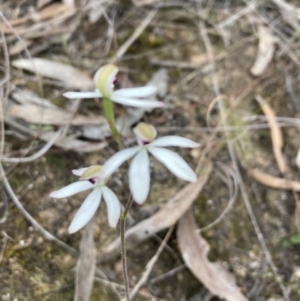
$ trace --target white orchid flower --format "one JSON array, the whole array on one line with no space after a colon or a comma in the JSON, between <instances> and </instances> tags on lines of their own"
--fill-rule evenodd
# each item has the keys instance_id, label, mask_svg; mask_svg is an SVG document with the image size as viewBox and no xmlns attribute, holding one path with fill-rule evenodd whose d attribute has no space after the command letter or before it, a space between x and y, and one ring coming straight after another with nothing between
<instances>
[{"instance_id":1,"label":"white orchid flower","mask_svg":"<svg viewBox=\"0 0 300 301\"><path fill-rule=\"evenodd\" d=\"M134 131L137 137L138 142L138 146L119 151L119 152L112 156L109 160L105 162L101 171L99 177L105 178L109 176L124 162L130 158L133 157L129 170L129 177L130 189L134 200L141 205L146 199L148 195L150 187L150 177L149 158L148 153L152 154L155 158L165 165L171 172L179 178L187 181L194 182L198 179L195 173L183 159L176 153L170 150L163 148L165 147L172 146L194 148L199 147L199 144L187 138L176 136L167 136L156 139L157 133L155 128L151 125L141 122L135 127Z\"/></svg>"},{"instance_id":2,"label":"white orchid flower","mask_svg":"<svg viewBox=\"0 0 300 301\"><path fill-rule=\"evenodd\" d=\"M71 234L76 232L82 228L91 220L100 204L103 194L103 197L107 207L109 225L115 229L120 216L120 204L118 199L114 192L107 187L106 186L106 180L101 179L97 176L103 166L97 165L93 166L72 171L74 175L80 176L80 181L78 181L60 189L51 193L49 197L56 198L65 198L89 189L94 189L87 197L77 212L70 225L68 230Z\"/></svg>"},{"instance_id":3,"label":"white orchid flower","mask_svg":"<svg viewBox=\"0 0 300 301\"><path fill-rule=\"evenodd\" d=\"M107 98L114 102L125 105L135 107L146 108L150 108L163 107L165 103L154 100L144 99L151 96L155 94L157 89L154 85L145 86L136 88L125 88L114 91L114 87L117 82L116 76L119 70L118 67L112 64L109 64L102 67L95 73L94 80L95 85L97 89L91 92L74 92L70 91L63 94L66 98L72 99L77 98L93 98L98 97L103 98Z\"/></svg>"}]
</instances>

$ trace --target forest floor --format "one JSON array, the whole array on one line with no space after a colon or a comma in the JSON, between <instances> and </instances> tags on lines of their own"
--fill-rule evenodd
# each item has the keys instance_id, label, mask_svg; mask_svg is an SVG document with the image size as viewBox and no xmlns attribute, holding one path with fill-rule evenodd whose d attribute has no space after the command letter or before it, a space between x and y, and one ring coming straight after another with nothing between
<instances>
[{"instance_id":1,"label":"forest floor","mask_svg":"<svg viewBox=\"0 0 300 301\"><path fill-rule=\"evenodd\" d=\"M158 87L158 99L166 104L165 108L148 111L115 105L116 117L120 125L123 143L128 147L136 143L131 128L140 121L154 124L159 136L176 135L187 137L202 144L198 149L175 149L199 175L198 183L191 184L176 178L160 163L151 158L151 187L149 197L143 205L132 204L126 226L135 230L128 240L128 269L130 288L135 287L151 259L156 253L168 232L170 236L144 284L132 300L208 301L227 300L279 301L300 300L300 158L297 154L300 147L300 46L299 33L300 7L298 1L219 1L174 0L92 1L13 0L1 2L1 134L2 189L0 203L0 300L7 301L37 300L48 301L72 300L76 289L75 270L82 231L72 235L66 230L87 193L61 200L51 199L49 193L75 181L72 169L103 163L119 149L109 133L101 99L68 100L61 95L66 91L94 89L92 78L98 68L108 63L114 63L120 68L118 88L143 86L150 82ZM120 300L125 293L118 247L112 244L120 232L108 226L106 208L102 203L95 217L94 238L97 254L97 264L91 301ZM126 164L111 177L109 184L124 206L129 196ZM57 132L60 137L56 140L52 139Z\"/></svg>"}]
</instances>

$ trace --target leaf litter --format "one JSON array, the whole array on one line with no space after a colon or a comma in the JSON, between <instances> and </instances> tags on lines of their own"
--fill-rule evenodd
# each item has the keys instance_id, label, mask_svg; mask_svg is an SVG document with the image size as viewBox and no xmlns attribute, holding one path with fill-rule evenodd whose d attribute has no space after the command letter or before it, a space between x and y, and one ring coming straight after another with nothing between
<instances>
[{"instance_id":1,"label":"leaf litter","mask_svg":"<svg viewBox=\"0 0 300 301\"><path fill-rule=\"evenodd\" d=\"M210 248L207 242L197 231L197 227L192 210L189 210L180 218L177 229L177 238L180 251L187 266L197 279L209 290L211 294L228 301L247 301L248 299L243 295L238 287L232 274L230 274L220 262L212 262L207 258Z\"/></svg>"},{"instance_id":2,"label":"leaf litter","mask_svg":"<svg viewBox=\"0 0 300 301\"><path fill-rule=\"evenodd\" d=\"M199 37L196 35L197 47L193 43L188 43L188 47L179 48L177 43L179 41L188 42L181 36L180 27L190 27L194 30L187 33L191 36L197 28L193 28L190 21L195 21L197 25L199 20L195 19L193 15L186 12L186 3L181 3L181 1L175 4L179 6L179 9L176 6L171 8L172 12L178 11L180 13L180 25L175 17L171 22L168 15L169 9L168 5L173 5L168 3L157 3L157 1L143 1L143 5L150 5L149 9L152 9L152 5L156 2L158 7L163 7L163 10L160 9L154 21L152 21L145 34L132 45L132 48L128 49L134 51L124 55L124 59L120 63L124 68L130 58L130 64L133 63L133 70L130 70L132 76L136 72L135 66L140 73L142 68L140 66L145 66L143 64L146 63L148 67L150 61L151 64L151 53L154 49L155 56L159 59L158 66L162 66L165 57L173 63L172 66L166 66L170 68L172 96L174 96L175 101L170 104L176 106L178 105L178 101L182 100L180 104L185 104L185 108L189 108L189 111L184 111L183 114L175 115L172 110L168 110L165 116L158 116L155 113L150 119L146 112L140 115L147 120L150 120L159 123L162 122L163 126L166 127L167 131L173 131L174 128L182 134L193 129L191 135L197 135L199 124L202 126L202 117L205 116L205 110L212 97L209 90L202 86L202 80L192 74L188 76L193 79L191 86L189 82L182 83L181 81L178 85L178 78L183 78L187 75L188 70L182 70L180 64L176 65L176 62L187 62L195 53L203 53L202 49L199 49ZM249 62L254 61L256 45L252 45L253 36L245 38L249 31L252 33L250 35L257 33L251 30L251 26L244 26L247 21L239 16L244 11L244 4L238 3L237 6L232 6L230 4L226 7L226 12L223 6L214 5L217 3L213 1L208 9L222 19L227 18L237 20L238 22L232 22L232 26L225 28L233 36L237 36L245 47L240 47L235 41L229 41L234 43L225 49L227 55L226 64L218 65L217 72L221 79L222 91L225 95L238 95L241 90L246 91L245 88L253 79L248 76L250 67ZM224 229L218 229L222 239L225 237L226 241L232 239L231 236L237 236L234 238L239 241L231 241L235 247L240 250L245 248L248 251L244 257L242 253L245 251L239 253L233 248L230 250L230 255L234 256L234 261L236 264L245 268L244 274L239 272L239 270L232 265L236 275L245 290L249 289L252 294L251 300L262 298L273 300L277 294L281 294L277 289L274 288L274 279L269 276L268 271L265 270L260 257L260 251L254 248L257 248L252 231L247 228L247 218L243 218L243 211L238 204L235 206L233 211L237 213L239 222L237 226L238 229L243 229L243 236L240 236L235 232L227 236L227 226L229 224L234 228L235 221L231 217L224 220ZM46 42L47 45L40 49L48 50L52 42L50 36L51 34L56 35L56 43L58 43L55 50L50 48L50 51L56 57L60 58L62 53L67 50L66 59L63 58L65 62L70 59L86 57L87 53L78 51L78 55L68 51L74 47L75 49L83 44L95 44L101 48L104 45L100 45L98 36L95 38L88 34L91 40L85 40L85 28L91 29L85 21L80 24L80 30L69 40L68 38L68 47L69 41L71 46L66 49L63 48L65 45L61 45L62 34L66 27L69 33L73 33L77 25L76 21L80 17L80 20L88 20L82 16L86 17L85 7L78 15L78 9L76 13L67 17L67 13L58 18L54 15L48 19L40 19L40 21L27 20L19 20L20 24L15 24L15 28L29 47L37 47L36 52L40 51L37 46L44 44ZM257 209L256 213L261 220L268 239L268 243L274 255L275 263L277 264L280 272L284 266L284 274L280 274L281 277L285 279L296 301L298 295L296 295L298 290L298 278L293 273L290 278L291 267L300 265L297 255L293 250L285 249L284 263L277 258L282 258L281 248L278 248L278 242L282 236L291 232L293 222L291 222L290 214L285 213L290 220L286 220L285 215L279 215L274 206L275 204L282 207L283 212L286 209L286 202L279 197L286 192L262 187L263 193L267 196L274 193L276 199L273 198L268 199L268 197L265 198L263 206L269 207L261 207L261 202L254 208ZM119 15L117 2L113 6L110 5L111 1L104 2L104 14L102 12L98 15L106 17L109 16L109 20L103 18L98 21L97 28L104 33L108 24L114 39L123 42L122 34L126 37L129 36L133 24L140 24L140 11L136 12L137 8L129 5L124 10L124 16ZM297 40L297 33L291 30L291 28L283 26L283 22L280 22L281 18L277 18L278 11L275 12L276 20L273 14L275 5L256 2L257 11L261 12L269 18L268 26L272 28L272 33L277 41L279 39L281 44L283 40L287 48L296 49L298 40ZM276 77L277 75L275 67L277 60L273 63L270 60L265 70L256 81L260 94L262 90L264 92L282 95L285 91L284 87L279 87L281 85ZM84 61L82 64L89 67L83 68L89 70L89 75L95 64L103 61L107 58L99 50L100 55L96 52L87 54L90 56L87 63ZM278 107L276 107L276 111L282 115L289 114L294 112L289 112L289 100L288 97L277 97L274 99L274 104L277 105L282 101L280 110L277 111ZM188 298L188 292L184 290L191 288L190 282L186 287L183 283L182 286L175 289L172 285L172 298L174 295L178 296L178 301L180 298ZM297 7L291 3L290 16L285 17L282 10L280 10L282 20L287 23L293 17L297 22L297 15L294 14L293 11L297 13ZM243 105L247 110L250 110L254 97L247 93L243 94ZM285 137L284 151L291 145L295 148L293 153L300 148L297 143L297 139L289 139ZM209 27L209 35L215 36L214 27L215 20L209 14L207 16L207 24ZM17 127L22 127L29 135L37 136L39 134L29 128L24 127L24 121L18 121ZM247 266L249 257L256 256L258 271ZM36 199L31 193L30 196L24 196L24 201L28 201L28 206L31 206L32 213L36 210L36 204L32 205L32 199ZM23 293L20 292L22 288L25 292L30 286L21 288L22 285L19 286L20 290L14 288L14 292L8 297L4 295L2 296L5 299L13 298L12 294L19 294L22 299ZM76 138L77 134L68 134L69 142L75 142L72 137L79 143L87 143L90 145L97 145L87 141L83 141ZM154 44L148 43L151 40L157 41L157 39L162 37L164 40L161 48L156 46L149 50ZM62 299L69 299L73 297L66 296L66 289L61 289L59 285L53 289L62 290L58 293L60 301L60 296L63 296ZM287 62L292 59L289 56L291 52L287 51L284 54L283 68L288 68ZM271 168L272 164L268 160L262 160L262 158L256 158L258 163L265 167L269 165ZM13 253L8 264L12 270L16 270L12 266L16 257L19 260L18 254ZM10 125L7 133L9 136L12 128L11 124L16 124L15 119L6 119L6 123ZM26 265L22 266L22 275L26 273L27 279L35 278L32 274L27 274ZM109 241L109 238L103 237L106 229L101 228L101 243L99 243L99 247L103 246L102 239ZM223 151L217 154L217 160L226 160L225 152ZM294 78L295 86L297 90L297 74L296 75L292 67L289 71ZM10 41L15 41L15 37L12 37L13 31L9 28L7 35ZM24 227L15 225L17 224L17 219L12 223L12 228L17 226L18 232L22 232ZM48 300L53 298L51 291L46 293L50 295L43 295ZM120 280L112 275L114 272L109 271L112 280L117 282ZM162 290L164 295L169 287L167 284L163 283L164 286ZM49 271L45 268L45 274L43 276L52 276L52 271ZM23 4L17 15L24 16ZM19 234L13 233L13 238L18 242L19 241ZM287 160L291 159L288 156L290 149L287 152L284 152L285 158ZM191 98L188 97L187 94L181 94L182 91L189 91ZM212 191L218 192L219 187L212 186ZM12 253L4 253L4 260L6 264L6 257L12 254ZM220 70L225 71L226 78L222 78L222 73L219 73ZM24 79L18 78L21 72L16 74L17 79L24 83ZM207 208L205 214L210 212L211 208L218 210L215 207ZM47 186L42 186L40 191L47 191ZM70 209L66 203L66 214L70 213ZM48 226L53 228L55 232L58 224ZM283 39L276 32L276 30L283 33ZM172 35L174 34L176 43L172 44ZM58 83L60 87L65 84L60 79ZM135 276L135 270L129 271L131 276ZM55 28L52 27L54 21L58 23L58 26ZM69 276L71 268L68 269L67 273L62 276ZM273 1L277 5L278 2L290 4L284 1ZM49 206L48 199L42 206ZM142 44L147 45L147 49L137 47L142 47ZM232 51L234 47L237 46L238 52ZM63 281L62 286L65 284L70 287L70 284ZM184 295L184 297L179 297L176 293L179 291L179 294ZM37 265L39 269L42 265L37 261ZM4 284L4 294L8 293ZM71 241L69 237L65 236L64 239ZM163 50L166 45L168 47L168 51ZM235 65L235 61L239 61L239 66ZM90 156L84 157L86 160L90 160ZM63 233L62 229L58 229L58 233ZM256 144L257 149L260 150L260 145ZM23 187L21 185L16 184L17 188ZM153 293L155 298L160 294ZM73 25L68 28L69 21ZM52 135L56 133L50 131L49 135ZM255 137L255 142L259 143L257 137ZM104 141L99 144L104 143L106 146L108 142ZM57 280L57 275L54 275L55 282ZM45 285L45 281L41 280L42 285ZM177 88L182 85L182 91ZM272 222L270 223L266 216L268 216ZM293 277L296 277L296 282L293 282ZM250 45L248 38L252 38ZM255 132L255 135L259 135L259 131ZM218 245L222 252L222 245ZM15 279L18 279L17 273L15 274ZM295 56L298 57L297 51L295 51ZM15 49L21 51L22 47ZM276 223L276 229L274 230L274 223ZM47 249L47 252L50 250L43 246L43 249ZM143 9L146 10L149 8L145 6ZM74 133L74 128L69 131ZM249 152L246 145L245 151ZM32 11L28 10L28 16ZM130 20L130 26L128 26L128 20ZM220 33L217 33L216 37L219 37ZM225 65L229 66L229 69L226 69ZM50 165L46 167L52 170ZM226 255L218 257L226 258ZM92 300L98 297L92 296ZM149 69L151 73L154 68ZM271 77L269 71L273 72ZM254 285L251 290L249 286ZM291 27L296 29L299 26ZM8 245L8 252L11 248ZM188 281L192 282L189 276ZM109 45L108 50L112 50ZM201 137L205 141L206 137ZM42 24L33 24L36 22ZM36 185L38 189L38 180ZM35 284L34 293L36 293ZM219 47L214 50L218 51ZM203 4L204 8L208 8ZM173 14L169 14L174 18ZM251 106L249 100L251 98ZM133 251L135 255L137 251ZM109 270L108 265L105 266ZM32 10L33 14L36 11ZM105 41L106 37L102 38ZM177 93L180 90L179 96ZM8 136L8 141L11 138ZM59 207L59 204L54 205ZM14 210L11 214L14 215ZM246 274L246 279L243 275ZM54 279L51 277L50 281ZM111 21L109 24L106 22ZM56 49L60 49L56 52ZM19 104L23 104L21 101ZM35 105L41 105L37 103ZM88 128L90 125L86 125ZM245 183L250 185L251 183ZM212 245L212 248L216 247ZM49 259L53 263L52 259ZM174 283L172 278L172 284ZM191 103L189 100L192 99ZM21 270L17 269L18 272ZM129 30L129 32L124 31ZM182 108L180 107L182 113ZM44 132L42 134L47 134Z\"/></svg>"},{"instance_id":3,"label":"leaf litter","mask_svg":"<svg viewBox=\"0 0 300 301\"><path fill-rule=\"evenodd\" d=\"M66 88L71 88L84 90L88 90L94 88L94 83L92 79L85 73L70 65L59 62L49 60L40 58L33 58L31 59L20 59L12 61L12 66L32 72L38 75L61 81Z\"/></svg>"}]
</instances>

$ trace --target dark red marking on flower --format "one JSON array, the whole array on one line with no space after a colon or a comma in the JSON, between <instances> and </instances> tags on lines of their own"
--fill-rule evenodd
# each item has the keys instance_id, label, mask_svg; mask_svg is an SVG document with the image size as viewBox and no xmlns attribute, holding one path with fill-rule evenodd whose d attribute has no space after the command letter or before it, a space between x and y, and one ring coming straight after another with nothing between
<instances>
[{"instance_id":1,"label":"dark red marking on flower","mask_svg":"<svg viewBox=\"0 0 300 301\"><path fill-rule=\"evenodd\" d=\"M114 86L118 84L118 78L116 77L113 82L113 84Z\"/></svg>"},{"instance_id":2,"label":"dark red marking on flower","mask_svg":"<svg viewBox=\"0 0 300 301\"><path fill-rule=\"evenodd\" d=\"M96 182L94 178L92 178L88 180L90 183L95 184Z\"/></svg>"},{"instance_id":3,"label":"dark red marking on flower","mask_svg":"<svg viewBox=\"0 0 300 301\"><path fill-rule=\"evenodd\" d=\"M147 145L151 142L147 141L142 141L143 146L144 145Z\"/></svg>"}]
</instances>

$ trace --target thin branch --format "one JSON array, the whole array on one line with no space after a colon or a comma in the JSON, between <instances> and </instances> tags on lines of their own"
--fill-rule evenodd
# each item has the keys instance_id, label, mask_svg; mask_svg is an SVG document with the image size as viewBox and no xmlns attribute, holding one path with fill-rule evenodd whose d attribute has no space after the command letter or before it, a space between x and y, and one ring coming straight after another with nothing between
<instances>
[{"instance_id":1,"label":"thin branch","mask_svg":"<svg viewBox=\"0 0 300 301\"><path fill-rule=\"evenodd\" d=\"M121 46L117 52L115 56L112 60L112 62L118 61L127 51L129 48L138 38L143 32L148 25L150 24L157 12L157 9L152 9L148 15L147 15L129 38L129 39L124 42Z\"/></svg>"},{"instance_id":2,"label":"thin branch","mask_svg":"<svg viewBox=\"0 0 300 301\"><path fill-rule=\"evenodd\" d=\"M15 194L5 174L2 164L0 162L0 174L7 192L16 206L21 212L26 219L28 220L33 227L40 231L43 236L48 240L56 242L59 245L67 250L71 253L75 255L79 254L78 253L77 251L65 243L54 236L40 225L26 210L20 202L16 195Z\"/></svg>"},{"instance_id":3,"label":"thin branch","mask_svg":"<svg viewBox=\"0 0 300 301\"><path fill-rule=\"evenodd\" d=\"M53 145L55 142L60 136L64 130L63 126L62 128L61 128L57 131L49 141L45 144L43 148L42 148L37 152L31 156L27 157L19 158L8 158L2 157L1 161L3 162L16 163L26 163L31 162L39 158L45 154Z\"/></svg>"},{"instance_id":4,"label":"thin branch","mask_svg":"<svg viewBox=\"0 0 300 301\"><path fill-rule=\"evenodd\" d=\"M174 226L170 227L163 241L158 249L156 253L150 260L147 264L146 266L146 270L144 272L142 276L131 292L130 295L130 300L132 300L137 293L144 284L146 284L146 283L151 272L160 255L165 247L174 229Z\"/></svg>"}]
</instances>

